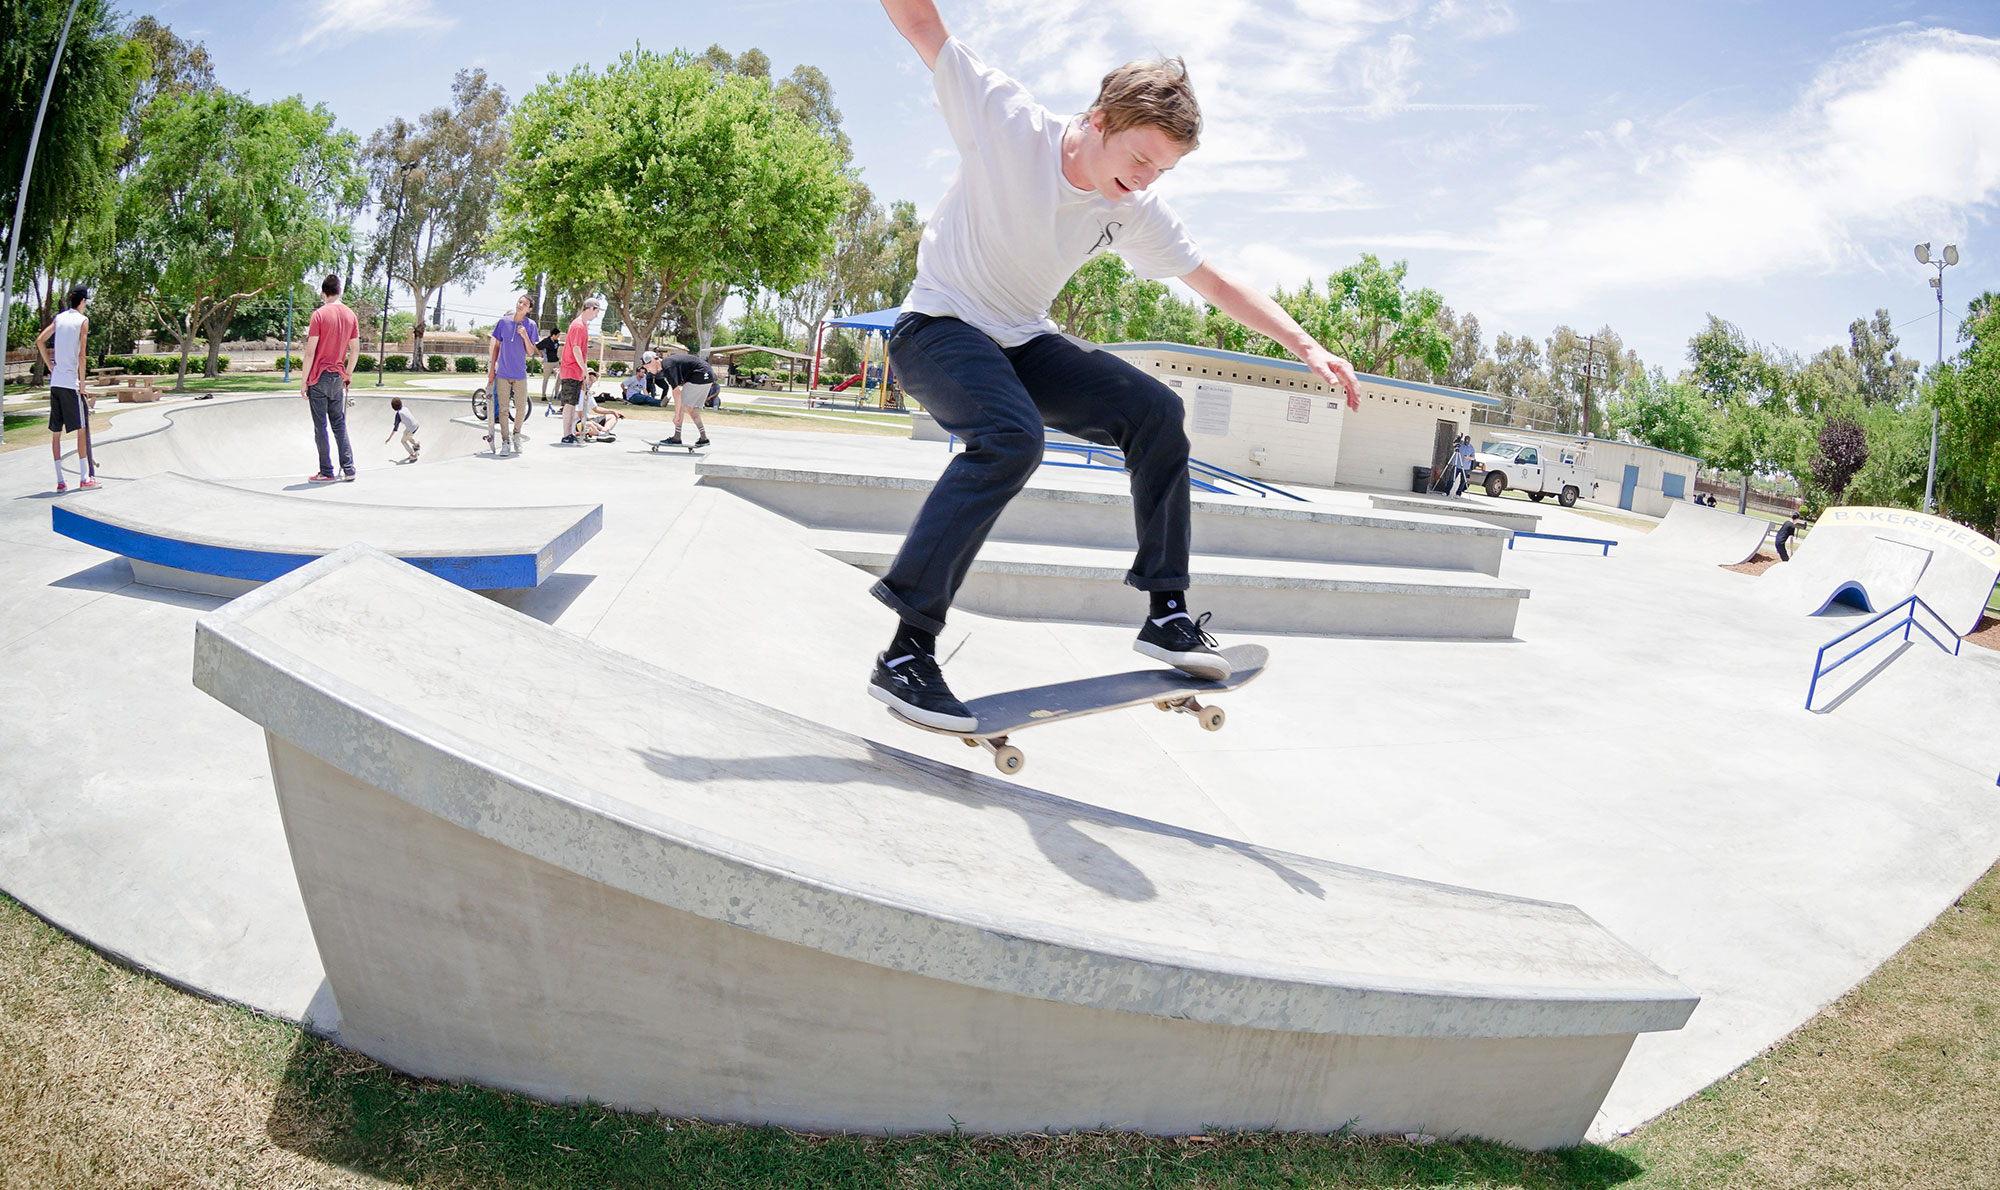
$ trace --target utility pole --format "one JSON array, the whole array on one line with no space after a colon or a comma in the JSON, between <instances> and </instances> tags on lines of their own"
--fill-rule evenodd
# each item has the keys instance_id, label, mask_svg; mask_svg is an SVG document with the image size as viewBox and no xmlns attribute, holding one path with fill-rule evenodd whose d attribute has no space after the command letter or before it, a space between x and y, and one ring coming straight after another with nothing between
<instances>
[{"instance_id":1,"label":"utility pole","mask_svg":"<svg viewBox=\"0 0 2000 1190\"><path fill-rule=\"evenodd\" d=\"M0 409L4 409L5 375L5 358L13 300L15 270L18 246L32 171L52 87L66 48L66 40L81 0L72 0L55 47L31 134L10 232L4 274L4 284L0 284ZM0 413L0 442L4 442L4 413Z\"/></svg>"},{"instance_id":2,"label":"utility pole","mask_svg":"<svg viewBox=\"0 0 2000 1190\"><path fill-rule=\"evenodd\" d=\"M1943 269L1959 263L1959 254L1955 245L1946 245L1941 256L1935 260L1931 257L1929 242L1916 245L1914 250L1917 262L1934 266L1938 275L1929 280L1929 285L1936 290L1938 306L1938 324L1936 366L1941 369L1944 321L1944 302L1942 288ZM1937 408L1933 403L1931 436L1923 510L1928 514L1934 511L1934 495L1939 422Z\"/></svg>"},{"instance_id":3,"label":"utility pole","mask_svg":"<svg viewBox=\"0 0 2000 1190\"><path fill-rule=\"evenodd\" d=\"M1595 334L1587 338L1586 346L1582 352L1571 350L1566 369L1573 375L1580 371L1583 379L1582 408L1582 432L1585 437L1591 436L1592 430L1591 405L1591 388L1593 378L1608 378L1606 365L1598 361L1601 354L1595 347ZM1583 363L1578 364L1577 359L1580 354Z\"/></svg>"}]
</instances>

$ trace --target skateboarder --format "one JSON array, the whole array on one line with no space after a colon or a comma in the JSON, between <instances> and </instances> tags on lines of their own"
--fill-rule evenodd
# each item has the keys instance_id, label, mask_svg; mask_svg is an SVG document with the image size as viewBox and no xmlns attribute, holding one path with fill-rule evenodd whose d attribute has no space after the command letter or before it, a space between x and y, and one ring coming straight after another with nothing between
<instances>
[{"instance_id":1,"label":"skateboarder","mask_svg":"<svg viewBox=\"0 0 2000 1190\"><path fill-rule=\"evenodd\" d=\"M661 360L659 372L672 392L674 404L674 433L660 445L683 445L681 434L684 413L694 419L699 436L695 447L707 446L710 442L699 410L709 397L719 390L719 385L707 363L694 355L682 353L670 353ZM691 404L687 398L687 389L691 385L700 393Z\"/></svg>"},{"instance_id":2,"label":"skateboarder","mask_svg":"<svg viewBox=\"0 0 2000 1190\"><path fill-rule=\"evenodd\" d=\"M1784 522L1779 527L1775 535L1774 543L1780 562L1789 562L1787 544L1801 526L1801 517L1795 512Z\"/></svg>"},{"instance_id":3,"label":"skateboarder","mask_svg":"<svg viewBox=\"0 0 2000 1190\"><path fill-rule=\"evenodd\" d=\"M401 397L393 397L391 401L391 407L394 414L390 436L385 439L385 444L400 431L402 438L401 444L406 451L408 463L417 461L421 447L416 435L420 427L412 413L404 408Z\"/></svg>"},{"instance_id":4,"label":"skateboarder","mask_svg":"<svg viewBox=\"0 0 2000 1190\"><path fill-rule=\"evenodd\" d=\"M90 440L88 393L82 377L87 376L86 355L89 321L84 311L91 295L86 287L78 284L69 291L65 307L37 338L34 345L49 378L51 447L57 480L56 491L60 496L68 490L61 461L63 432L68 431L76 435L79 481L78 490L89 490L101 487L95 476L94 456Z\"/></svg>"},{"instance_id":5,"label":"skateboarder","mask_svg":"<svg viewBox=\"0 0 2000 1190\"><path fill-rule=\"evenodd\" d=\"M924 231L915 283L888 340L888 354L905 387L943 427L966 443L928 496L894 564L872 592L898 614L900 627L876 663L869 692L916 723L967 731L976 721L946 686L933 650L953 598L993 523L1042 461L1044 425L1123 450L1131 478L1139 549L1126 581L1151 597L1134 648L1200 677L1226 678L1230 667L1187 604L1190 515L1188 446L1182 404L1166 386L1110 354L1060 334L1046 311L1070 276L1100 250L1116 251L1144 278L1177 277L1223 313L1291 350L1325 383L1345 390L1349 409L1359 410L1359 388L1351 366L1322 347L1270 298L1208 263L1175 212L1148 188L1198 144L1201 114L1180 59L1132 63L1108 73L1088 112L1064 118L1040 106L1020 83L986 64L950 35L931 0L883 0L892 23L931 69L938 106L961 156L960 167Z\"/></svg>"}]
</instances>

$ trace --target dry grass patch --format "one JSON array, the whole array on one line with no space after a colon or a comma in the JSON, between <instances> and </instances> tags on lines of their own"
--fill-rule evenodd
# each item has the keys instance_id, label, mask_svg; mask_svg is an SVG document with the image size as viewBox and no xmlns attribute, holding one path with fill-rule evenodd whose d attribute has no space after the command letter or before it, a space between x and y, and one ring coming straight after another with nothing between
<instances>
[{"instance_id":1,"label":"dry grass patch","mask_svg":"<svg viewBox=\"0 0 2000 1190\"><path fill-rule=\"evenodd\" d=\"M1843 1187L1952 1190L2000 1187L2000 1146L1993 1142L2000 1109L2000 868L1996 866L1922 933L1868 979L1766 1053L1615 1147L1648 1169L1633 1189L1768 1190Z\"/></svg>"}]
</instances>

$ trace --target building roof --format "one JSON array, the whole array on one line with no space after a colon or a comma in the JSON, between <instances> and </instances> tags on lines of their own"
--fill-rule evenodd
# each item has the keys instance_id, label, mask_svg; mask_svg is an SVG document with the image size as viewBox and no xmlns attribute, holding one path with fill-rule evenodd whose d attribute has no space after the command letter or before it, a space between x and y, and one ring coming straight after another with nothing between
<instances>
[{"instance_id":1,"label":"building roof","mask_svg":"<svg viewBox=\"0 0 2000 1190\"><path fill-rule=\"evenodd\" d=\"M1311 370L1304 364L1295 360L1168 342L1142 341L1106 344L1106 349L1118 352L1148 350L1192 355L1234 363L1240 366L1255 366L1311 374ZM1362 372L1357 372L1358 377L1366 383L1465 401L1477 405L1499 407L1503 402L1485 393Z\"/></svg>"}]
</instances>

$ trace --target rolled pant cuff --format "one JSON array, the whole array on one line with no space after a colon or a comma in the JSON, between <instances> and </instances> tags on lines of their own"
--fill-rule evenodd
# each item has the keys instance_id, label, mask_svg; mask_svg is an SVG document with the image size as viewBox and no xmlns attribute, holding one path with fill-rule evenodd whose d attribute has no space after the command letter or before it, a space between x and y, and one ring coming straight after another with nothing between
<instances>
[{"instance_id":1,"label":"rolled pant cuff","mask_svg":"<svg viewBox=\"0 0 2000 1190\"><path fill-rule=\"evenodd\" d=\"M882 581L878 581L870 590L871 595L895 611L904 623L935 635L943 632L945 626L943 621L923 614L912 608Z\"/></svg>"},{"instance_id":2,"label":"rolled pant cuff","mask_svg":"<svg viewBox=\"0 0 2000 1190\"><path fill-rule=\"evenodd\" d=\"M1146 592L1185 591L1192 585L1190 577L1186 575L1144 578L1135 572L1128 572L1124 580L1125 584Z\"/></svg>"}]
</instances>

